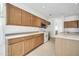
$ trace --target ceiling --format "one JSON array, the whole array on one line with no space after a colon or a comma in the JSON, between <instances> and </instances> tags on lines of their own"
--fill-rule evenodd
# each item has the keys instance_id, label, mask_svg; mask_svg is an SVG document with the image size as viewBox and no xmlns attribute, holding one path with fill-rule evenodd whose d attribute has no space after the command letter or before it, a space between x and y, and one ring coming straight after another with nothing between
<instances>
[{"instance_id":1,"label":"ceiling","mask_svg":"<svg viewBox=\"0 0 79 59\"><path fill-rule=\"evenodd\" d=\"M55 17L66 16L79 15L79 4L69 3L26 3L27 6L35 10L43 15L48 18Z\"/></svg>"}]
</instances>

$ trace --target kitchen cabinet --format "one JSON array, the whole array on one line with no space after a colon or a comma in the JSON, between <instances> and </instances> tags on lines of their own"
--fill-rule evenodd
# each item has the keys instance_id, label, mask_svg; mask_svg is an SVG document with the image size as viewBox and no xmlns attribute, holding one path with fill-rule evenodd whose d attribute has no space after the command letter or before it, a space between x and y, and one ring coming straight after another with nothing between
<instances>
[{"instance_id":1,"label":"kitchen cabinet","mask_svg":"<svg viewBox=\"0 0 79 59\"><path fill-rule=\"evenodd\" d=\"M64 28L77 28L77 21L65 21L64 24Z\"/></svg>"},{"instance_id":2,"label":"kitchen cabinet","mask_svg":"<svg viewBox=\"0 0 79 59\"><path fill-rule=\"evenodd\" d=\"M12 54L10 55L15 56L20 56L24 55L24 41L20 41L22 42L18 42L16 43L11 45L11 52Z\"/></svg>"},{"instance_id":3,"label":"kitchen cabinet","mask_svg":"<svg viewBox=\"0 0 79 59\"><path fill-rule=\"evenodd\" d=\"M78 48L79 44L79 41L77 40L65 39L58 38L57 40L56 38L55 45L55 52L56 56L79 56L79 46Z\"/></svg>"},{"instance_id":4,"label":"kitchen cabinet","mask_svg":"<svg viewBox=\"0 0 79 59\"><path fill-rule=\"evenodd\" d=\"M8 56L11 56L12 54L12 46L10 44L8 47Z\"/></svg>"},{"instance_id":5,"label":"kitchen cabinet","mask_svg":"<svg viewBox=\"0 0 79 59\"><path fill-rule=\"evenodd\" d=\"M66 20L64 23L64 28L68 28L68 22Z\"/></svg>"},{"instance_id":6,"label":"kitchen cabinet","mask_svg":"<svg viewBox=\"0 0 79 59\"><path fill-rule=\"evenodd\" d=\"M9 44L8 49L8 55L11 56L21 56L26 54L31 51L35 48L42 44L43 44L44 40L44 34L36 34L38 35L27 36L18 38L10 39L8 41L8 46Z\"/></svg>"},{"instance_id":7,"label":"kitchen cabinet","mask_svg":"<svg viewBox=\"0 0 79 59\"><path fill-rule=\"evenodd\" d=\"M51 23L43 19L42 20L42 24L46 25L46 26L50 24Z\"/></svg>"},{"instance_id":8,"label":"kitchen cabinet","mask_svg":"<svg viewBox=\"0 0 79 59\"><path fill-rule=\"evenodd\" d=\"M41 35L37 37L36 44L37 46L41 44L42 42L43 44L43 39L42 35Z\"/></svg>"},{"instance_id":9,"label":"kitchen cabinet","mask_svg":"<svg viewBox=\"0 0 79 59\"><path fill-rule=\"evenodd\" d=\"M58 55L62 55L63 54L62 49L63 45L63 41L59 39L57 40L56 38L55 45L55 53L58 57Z\"/></svg>"},{"instance_id":10,"label":"kitchen cabinet","mask_svg":"<svg viewBox=\"0 0 79 59\"><path fill-rule=\"evenodd\" d=\"M26 26L31 26L38 27L42 27L43 20L42 22L43 19L32 14L28 12L17 7L8 3L6 5L6 9L7 21L7 25L13 25ZM47 26L49 22L48 23L45 19L44 21L44 25Z\"/></svg>"},{"instance_id":11,"label":"kitchen cabinet","mask_svg":"<svg viewBox=\"0 0 79 59\"><path fill-rule=\"evenodd\" d=\"M32 15L32 20L33 18L32 22L32 26L41 27L41 19L39 17Z\"/></svg>"},{"instance_id":12,"label":"kitchen cabinet","mask_svg":"<svg viewBox=\"0 0 79 59\"><path fill-rule=\"evenodd\" d=\"M24 42L24 52L25 54L32 50L32 38L30 39L26 39Z\"/></svg>"},{"instance_id":13,"label":"kitchen cabinet","mask_svg":"<svg viewBox=\"0 0 79 59\"><path fill-rule=\"evenodd\" d=\"M78 21L78 29L79 27L79 19Z\"/></svg>"},{"instance_id":14,"label":"kitchen cabinet","mask_svg":"<svg viewBox=\"0 0 79 59\"><path fill-rule=\"evenodd\" d=\"M29 13L23 10L22 11L22 25L27 26L32 26L32 15Z\"/></svg>"},{"instance_id":15,"label":"kitchen cabinet","mask_svg":"<svg viewBox=\"0 0 79 59\"><path fill-rule=\"evenodd\" d=\"M8 4L7 5L7 14L6 12L7 16L7 24L10 25L21 25L21 9L18 8L12 5Z\"/></svg>"}]
</instances>

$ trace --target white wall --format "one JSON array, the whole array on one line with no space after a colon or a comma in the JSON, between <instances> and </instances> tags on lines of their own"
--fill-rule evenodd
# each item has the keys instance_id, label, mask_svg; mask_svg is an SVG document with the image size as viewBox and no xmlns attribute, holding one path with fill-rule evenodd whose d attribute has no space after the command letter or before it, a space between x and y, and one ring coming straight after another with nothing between
<instances>
[{"instance_id":1,"label":"white wall","mask_svg":"<svg viewBox=\"0 0 79 59\"><path fill-rule=\"evenodd\" d=\"M74 20L72 21L77 20L79 20L79 16L75 15L76 16L70 16L62 17L52 18L48 20L52 23L51 24L48 28L49 32L50 30L51 36L52 37L54 37L56 29L57 31L58 29L58 33L65 32L79 32L79 28L64 28L64 21L69 21Z\"/></svg>"},{"instance_id":2,"label":"white wall","mask_svg":"<svg viewBox=\"0 0 79 59\"><path fill-rule=\"evenodd\" d=\"M4 31L5 23L5 4L0 4L0 7L2 11L0 11L0 56L4 56L5 54L5 35ZM1 8L1 6L2 6L2 7Z\"/></svg>"},{"instance_id":3,"label":"white wall","mask_svg":"<svg viewBox=\"0 0 79 59\"><path fill-rule=\"evenodd\" d=\"M64 25L63 27L64 21L64 17L59 17L61 18L53 18L49 19L51 23L49 30L50 30L51 37L54 37L56 29L58 32L59 33L64 32Z\"/></svg>"},{"instance_id":4,"label":"white wall","mask_svg":"<svg viewBox=\"0 0 79 59\"><path fill-rule=\"evenodd\" d=\"M65 17L65 20L63 21L70 21L79 20L79 16L75 15L76 16L69 16Z\"/></svg>"},{"instance_id":5,"label":"white wall","mask_svg":"<svg viewBox=\"0 0 79 59\"><path fill-rule=\"evenodd\" d=\"M7 25L6 27L5 34L13 34L18 33L22 33L26 32L24 33L33 32L40 31L40 28L36 27L32 27L24 26L19 26L11 25Z\"/></svg>"}]
</instances>

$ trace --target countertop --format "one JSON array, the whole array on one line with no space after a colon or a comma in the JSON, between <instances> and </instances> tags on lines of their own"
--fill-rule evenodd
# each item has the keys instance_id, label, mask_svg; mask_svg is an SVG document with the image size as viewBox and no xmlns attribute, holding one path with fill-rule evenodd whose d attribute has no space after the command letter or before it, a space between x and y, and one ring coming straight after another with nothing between
<instances>
[{"instance_id":1,"label":"countertop","mask_svg":"<svg viewBox=\"0 0 79 59\"><path fill-rule=\"evenodd\" d=\"M6 35L6 39L11 39L21 37L34 35L38 34L42 34L44 32L37 32L33 33L26 33L22 34L24 33L20 34L10 35Z\"/></svg>"},{"instance_id":2,"label":"countertop","mask_svg":"<svg viewBox=\"0 0 79 59\"><path fill-rule=\"evenodd\" d=\"M55 38L60 38L73 40L79 40L79 33L61 33L57 35L55 35Z\"/></svg>"}]
</instances>

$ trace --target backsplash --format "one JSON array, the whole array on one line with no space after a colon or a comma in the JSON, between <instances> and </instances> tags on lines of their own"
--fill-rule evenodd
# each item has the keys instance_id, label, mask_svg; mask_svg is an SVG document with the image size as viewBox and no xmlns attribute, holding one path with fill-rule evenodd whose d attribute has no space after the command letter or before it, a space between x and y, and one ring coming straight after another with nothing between
<instances>
[{"instance_id":1,"label":"backsplash","mask_svg":"<svg viewBox=\"0 0 79 59\"><path fill-rule=\"evenodd\" d=\"M64 32L79 32L79 28L66 28L65 27Z\"/></svg>"},{"instance_id":2,"label":"backsplash","mask_svg":"<svg viewBox=\"0 0 79 59\"><path fill-rule=\"evenodd\" d=\"M33 32L40 31L40 28L34 27L22 26L17 26L11 25L7 25L5 29L5 33L8 34L21 33L27 32L25 33L29 32Z\"/></svg>"}]
</instances>

